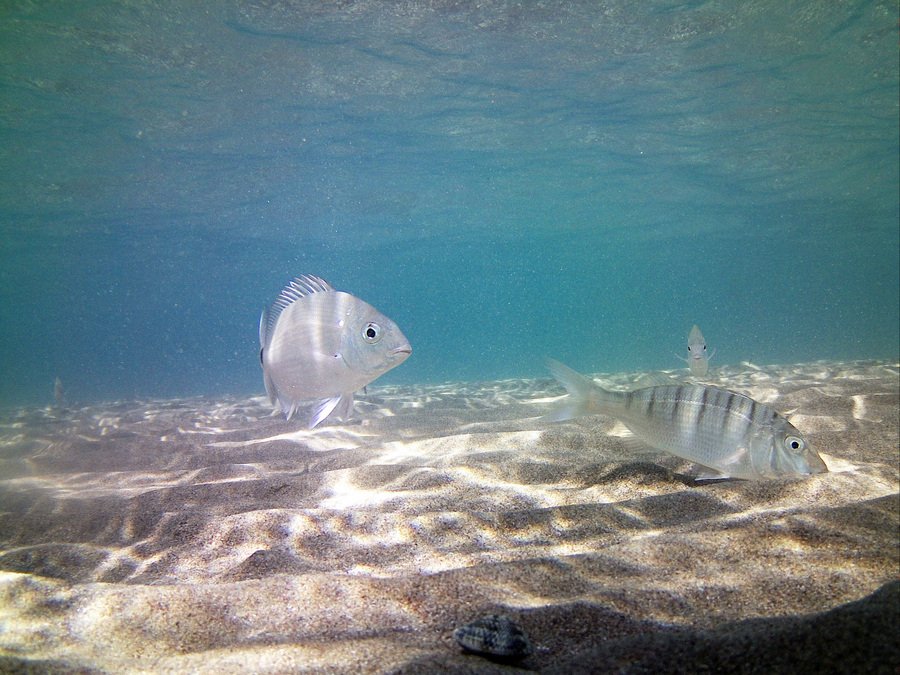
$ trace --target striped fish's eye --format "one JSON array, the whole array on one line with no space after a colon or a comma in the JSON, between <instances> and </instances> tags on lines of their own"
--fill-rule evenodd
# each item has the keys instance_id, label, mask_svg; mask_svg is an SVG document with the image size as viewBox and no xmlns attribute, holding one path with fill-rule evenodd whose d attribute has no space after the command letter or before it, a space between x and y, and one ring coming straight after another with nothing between
<instances>
[{"instance_id":1,"label":"striped fish's eye","mask_svg":"<svg viewBox=\"0 0 900 675\"><path fill-rule=\"evenodd\" d=\"M784 444L787 449L794 452L799 452L803 451L806 447L805 441L801 438L794 436L787 436L784 441Z\"/></svg>"},{"instance_id":2,"label":"striped fish's eye","mask_svg":"<svg viewBox=\"0 0 900 675\"><path fill-rule=\"evenodd\" d=\"M370 322L363 328L363 339L370 344L374 344L380 341L382 337L382 329L378 323Z\"/></svg>"}]
</instances>

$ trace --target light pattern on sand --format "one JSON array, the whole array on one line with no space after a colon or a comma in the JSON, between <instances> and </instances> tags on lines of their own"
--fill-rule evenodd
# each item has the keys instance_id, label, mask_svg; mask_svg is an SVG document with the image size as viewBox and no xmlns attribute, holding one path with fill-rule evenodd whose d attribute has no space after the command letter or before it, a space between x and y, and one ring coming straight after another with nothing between
<instances>
[{"instance_id":1,"label":"light pattern on sand","mask_svg":"<svg viewBox=\"0 0 900 675\"><path fill-rule=\"evenodd\" d=\"M747 364L711 370L713 383L747 393L787 413L821 453L832 472L803 479L697 484L682 460L631 447L622 425L602 417L546 426L538 419L563 392L549 379L372 388L357 404L360 422L307 430L272 415L264 398L217 400L197 399L7 411L0 419L0 646L8 652L118 670L292 668L299 663L352 669L379 654L386 668L425 659L446 668L463 657L447 646L452 628L484 612L513 612L537 642L536 663L590 643L587 635L559 633L560 618L574 611L650 626L714 626L724 620L819 611L862 597L895 576L897 555L898 365L867 362L768 367ZM605 386L632 387L638 376L620 374L598 378Z\"/></svg>"}]
</instances>

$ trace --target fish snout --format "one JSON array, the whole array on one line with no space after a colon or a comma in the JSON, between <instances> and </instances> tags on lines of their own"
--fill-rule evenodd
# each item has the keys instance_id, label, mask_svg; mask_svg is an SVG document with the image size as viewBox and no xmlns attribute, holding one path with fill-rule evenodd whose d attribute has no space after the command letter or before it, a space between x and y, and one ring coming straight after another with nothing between
<instances>
[{"instance_id":1,"label":"fish snout","mask_svg":"<svg viewBox=\"0 0 900 675\"><path fill-rule=\"evenodd\" d=\"M411 355L412 351L411 344L410 346L408 343L391 349L389 353L393 357L401 357L402 359L406 359Z\"/></svg>"},{"instance_id":2,"label":"fish snout","mask_svg":"<svg viewBox=\"0 0 900 675\"><path fill-rule=\"evenodd\" d=\"M807 464L809 469L809 473L812 474L826 473L829 471L825 462L824 461L815 450L810 450L807 457Z\"/></svg>"}]
</instances>

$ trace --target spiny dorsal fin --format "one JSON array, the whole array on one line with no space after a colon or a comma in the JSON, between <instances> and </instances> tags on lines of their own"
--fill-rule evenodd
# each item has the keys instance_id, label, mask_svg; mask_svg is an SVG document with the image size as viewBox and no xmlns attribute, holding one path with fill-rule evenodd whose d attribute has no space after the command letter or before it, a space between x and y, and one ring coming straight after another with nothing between
<instances>
[{"instance_id":1,"label":"spiny dorsal fin","mask_svg":"<svg viewBox=\"0 0 900 675\"><path fill-rule=\"evenodd\" d=\"M266 319L267 327L265 332L267 336L271 336L278 319L283 310L296 301L315 293L326 292L332 292L336 290L324 280L314 275L301 275L291 280L281 292L270 308Z\"/></svg>"}]
</instances>

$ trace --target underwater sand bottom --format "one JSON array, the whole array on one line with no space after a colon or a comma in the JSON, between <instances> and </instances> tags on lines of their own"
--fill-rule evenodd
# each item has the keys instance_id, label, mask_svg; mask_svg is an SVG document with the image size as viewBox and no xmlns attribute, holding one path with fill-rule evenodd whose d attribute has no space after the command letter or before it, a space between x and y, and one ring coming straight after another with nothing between
<instances>
[{"instance_id":1,"label":"underwater sand bottom","mask_svg":"<svg viewBox=\"0 0 900 675\"><path fill-rule=\"evenodd\" d=\"M654 451L635 451L615 421L598 416L550 426L537 420L563 392L548 379L373 388L357 402L358 422L307 430L273 415L264 398L160 400L79 408L13 410L0 414L0 673L32 668L36 672L506 672L515 668L545 672L697 672L785 672L793 670L897 672L900 651L894 629L900 610L898 528L898 365L884 362L818 363L790 366L734 366L718 369L708 382L743 392L786 413L808 437L831 471L799 480L694 482L689 464ZM508 614L524 628L535 648L531 656L511 666L462 652L451 637L454 629L490 612ZM635 375L598 378L604 385L628 387Z\"/></svg>"}]
</instances>

